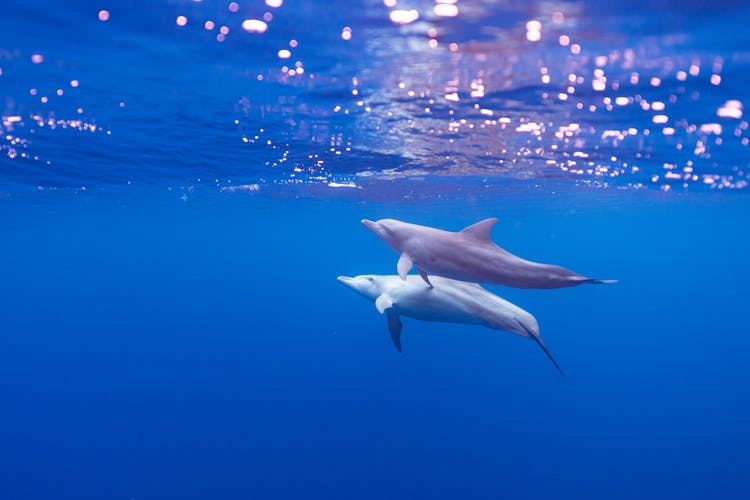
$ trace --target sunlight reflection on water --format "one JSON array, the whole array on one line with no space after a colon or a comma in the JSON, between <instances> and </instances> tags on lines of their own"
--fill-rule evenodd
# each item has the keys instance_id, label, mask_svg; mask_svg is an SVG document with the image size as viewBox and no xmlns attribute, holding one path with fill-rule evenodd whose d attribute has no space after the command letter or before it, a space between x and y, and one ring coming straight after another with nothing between
<instances>
[{"instance_id":1,"label":"sunlight reflection on water","mask_svg":"<svg viewBox=\"0 0 750 500\"><path fill-rule=\"evenodd\" d=\"M660 13L633 9L607 14L585 2L536 2L517 6L491 1L426 1L353 4L347 10L330 1L331 18L319 19L323 8L314 2L294 5L268 0L261 6L235 2L222 3L175 1L160 16L173 19L171 28L154 26L146 47L179 40L181 53L204 50L219 60L213 66L207 60L178 68L186 76L175 83L189 86L207 70L217 71L237 93L233 95L217 85L211 98L226 107L213 110L213 117L236 128L234 133L218 132L210 147L232 146L232 155L215 165L201 166L221 183L303 182L348 185L368 180L429 179L437 175L481 177L486 185L501 184L509 179L582 183L601 187L677 189L689 188L740 189L748 186L748 122L742 118L745 93L742 76L748 74L750 58L742 45L731 38L718 45L712 33L731 30L731 16L709 16L693 34L690 13L670 22ZM102 88L68 97L59 83L42 88L37 77L26 80L26 94L5 104L0 150L7 160L38 161L54 167L72 159L52 156L34 136L44 126L50 141L56 128L117 135L118 129L109 108L94 118L83 112L82 98L97 100ZM48 72L46 84L53 80L86 81L75 70L77 53L54 54L51 60L40 50L24 59ZM28 73L21 50L6 45L1 70ZM131 29L117 24L124 13L95 9L90 16L107 30ZM143 66L143 77L159 79L164 68ZM199 114L199 103L181 102L187 114ZM174 172L169 177L196 182L190 172ZM139 149L150 151L152 137L145 136ZM149 161L174 162L173 156L158 157ZM135 169L117 179L143 175ZM124 108L125 97L119 95L113 100ZM640 33L629 27L644 25ZM169 124L178 129L188 123Z\"/></svg>"}]
</instances>

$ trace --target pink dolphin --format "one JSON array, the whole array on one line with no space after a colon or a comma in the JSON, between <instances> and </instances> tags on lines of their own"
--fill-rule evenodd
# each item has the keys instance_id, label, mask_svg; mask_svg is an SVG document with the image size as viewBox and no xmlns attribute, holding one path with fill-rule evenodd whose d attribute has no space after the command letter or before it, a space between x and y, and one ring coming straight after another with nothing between
<instances>
[{"instance_id":1,"label":"pink dolphin","mask_svg":"<svg viewBox=\"0 0 750 500\"><path fill-rule=\"evenodd\" d=\"M585 277L563 267L529 261L512 254L501 248L490 240L490 231L499 219L489 218L469 226L458 232L452 232L390 219L382 219L376 222L365 219L361 223L400 255L397 267L399 276L405 280L408 272L415 264L423 279L430 285L429 274L472 283L504 285L519 288L551 289L574 286L586 283L613 283L617 280L600 280Z\"/></svg>"}]
</instances>

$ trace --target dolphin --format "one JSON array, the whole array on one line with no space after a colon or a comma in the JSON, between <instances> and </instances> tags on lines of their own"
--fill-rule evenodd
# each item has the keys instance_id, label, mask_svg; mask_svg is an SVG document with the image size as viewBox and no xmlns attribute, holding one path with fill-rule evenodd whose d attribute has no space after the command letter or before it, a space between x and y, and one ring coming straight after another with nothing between
<instances>
[{"instance_id":1,"label":"dolphin","mask_svg":"<svg viewBox=\"0 0 750 500\"><path fill-rule=\"evenodd\" d=\"M585 277L563 267L529 261L508 252L491 241L490 233L498 218L489 218L469 226L458 232L452 232L430 227L408 223L392 219L382 219L376 222L364 219L360 222L400 255L397 268L400 279L404 279L415 264L423 280L429 285L433 279L428 274L474 283L495 284L519 288L551 289L574 286L586 283L615 283L617 280L600 280Z\"/></svg>"},{"instance_id":2,"label":"dolphin","mask_svg":"<svg viewBox=\"0 0 750 500\"><path fill-rule=\"evenodd\" d=\"M417 275L408 275L404 281L398 276L361 275L354 277L338 276L338 281L365 297L374 301L377 309L381 314L385 313L391 338L397 350L401 352L401 339L402 323L399 316L405 316L426 321L443 322L481 325L492 329L510 332L534 340L542 349L563 376L563 372L541 338L537 321L533 315L476 284L463 282L437 276L432 277L435 287L427 286Z\"/></svg>"}]
</instances>

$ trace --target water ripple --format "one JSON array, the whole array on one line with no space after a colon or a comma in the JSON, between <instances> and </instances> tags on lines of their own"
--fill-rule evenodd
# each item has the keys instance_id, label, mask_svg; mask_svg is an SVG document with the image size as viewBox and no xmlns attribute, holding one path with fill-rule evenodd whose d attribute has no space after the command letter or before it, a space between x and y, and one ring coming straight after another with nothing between
<instances>
[{"instance_id":1,"label":"water ripple","mask_svg":"<svg viewBox=\"0 0 750 500\"><path fill-rule=\"evenodd\" d=\"M677 6L661 1L648 8L638 2L604 7L593 2L528 2L517 6L488 0L448 2L416 1L404 7L393 2L202 2L175 0L160 6L137 0L128 8L93 9L84 1L64 10L48 0L32 12L23 2L10 2L0 26L8 34L0 47L0 85L6 97L0 115L0 186L69 187L120 185L193 185L200 182L225 187L284 183L386 189L395 182L443 185L444 179L472 186L544 185L664 190L745 189L749 181L746 79L750 76L749 36L742 27L750 18L750 10L738 1L713 10L693 2Z\"/></svg>"}]
</instances>

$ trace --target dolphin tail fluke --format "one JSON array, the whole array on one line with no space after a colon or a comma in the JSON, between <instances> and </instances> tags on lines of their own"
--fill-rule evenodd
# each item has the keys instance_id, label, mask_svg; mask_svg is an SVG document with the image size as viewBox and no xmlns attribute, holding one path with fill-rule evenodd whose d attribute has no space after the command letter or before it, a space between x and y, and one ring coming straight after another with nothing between
<instances>
[{"instance_id":1,"label":"dolphin tail fluke","mask_svg":"<svg viewBox=\"0 0 750 500\"><path fill-rule=\"evenodd\" d=\"M542 339L536 336L531 336L539 345L547 356L552 362L562 376L566 378L565 374L548 349L542 340Z\"/></svg>"},{"instance_id":2,"label":"dolphin tail fluke","mask_svg":"<svg viewBox=\"0 0 750 500\"><path fill-rule=\"evenodd\" d=\"M528 333L528 336L537 342L547 356L552 362L562 376L566 378L565 374L550 352L541 338L538 333L534 332L521 322L516 320L519 325Z\"/></svg>"},{"instance_id":3,"label":"dolphin tail fluke","mask_svg":"<svg viewBox=\"0 0 750 500\"><path fill-rule=\"evenodd\" d=\"M590 279L586 282L593 284L611 284L618 283L618 280L604 280L594 279Z\"/></svg>"}]
</instances>

